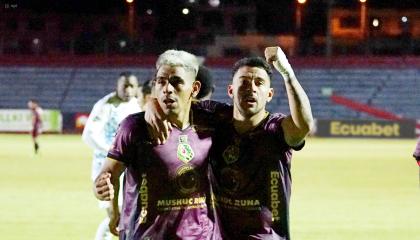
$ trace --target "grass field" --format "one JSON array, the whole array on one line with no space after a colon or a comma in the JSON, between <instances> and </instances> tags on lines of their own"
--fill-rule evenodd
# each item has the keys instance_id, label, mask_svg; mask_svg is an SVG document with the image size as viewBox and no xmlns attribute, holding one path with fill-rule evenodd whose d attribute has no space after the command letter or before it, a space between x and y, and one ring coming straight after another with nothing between
<instances>
[{"instance_id":1,"label":"grass field","mask_svg":"<svg viewBox=\"0 0 420 240\"><path fill-rule=\"evenodd\" d=\"M379 239L384 240L399 239L403 240L420 239L420 192L417 166L411 156L416 140L324 139L310 138L304 150L295 154L292 165L293 183L291 214L292 239L319 240ZM0 134L0 239L13 240L32 240L67 239L71 240L92 239L97 226L106 214L97 208L97 203L92 194L90 178L91 150L81 142L80 135L46 135L41 137L41 155L34 157L29 136L25 135Z\"/></svg>"}]
</instances>

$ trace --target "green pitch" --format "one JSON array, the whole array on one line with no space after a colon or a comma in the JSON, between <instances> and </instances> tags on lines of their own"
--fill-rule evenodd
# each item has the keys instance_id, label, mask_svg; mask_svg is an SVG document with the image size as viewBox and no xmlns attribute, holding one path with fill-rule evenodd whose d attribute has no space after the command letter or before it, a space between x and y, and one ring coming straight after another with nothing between
<instances>
[{"instance_id":1,"label":"green pitch","mask_svg":"<svg viewBox=\"0 0 420 240\"><path fill-rule=\"evenodd\" d=\"M316 240L378 239L383 240L400 239L404 240L419 239L420 233L420 192L418 176L418 168L411 156L416 140L316 139L311 137L303 150L295 154L292 165L293 189L291 203L291 226L293 239ZM106 214L98 209L96 201L92 193L90 178L91 150L82 143L80 136L72 135L45 135L41 137L41 152L39 156L34 156L29 135L0 134L0 239L15 240L32 240L65 239L72 240L93 239L97 226Z\"/></svg>"}]
</instances>

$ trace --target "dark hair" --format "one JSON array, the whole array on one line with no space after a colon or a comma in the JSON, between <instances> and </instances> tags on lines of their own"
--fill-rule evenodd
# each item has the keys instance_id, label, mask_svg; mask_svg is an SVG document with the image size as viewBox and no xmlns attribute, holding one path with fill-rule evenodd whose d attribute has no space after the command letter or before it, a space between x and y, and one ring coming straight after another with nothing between
<instances>
[{"instance_id":1,"label":"dark hair","mask_svg":"<svg viewBox=\"0 0 420 240\"><path fill-rule=\"evenodd\" d=\"M124 71L126 72L121 72L119 76L119 77L123 77L128 78L133 75L135 75L133 73L129 71Z\"/></svg>"},{"instance_id":2,"label":"dark hair","mask_svg":"<svg viewBox=\"0 0 420 240\"><path fill-rule=\"evenodd\" d=\"M243 58L237 61L234 65L232 71L232 78L238 70L240 68L244 66L255 67L261 68L265 70L267 73L270 79L271 79L272 75L272 69L271 67L263 58L259 57L246 57L248 58Z\"/></svg>"},{"instance_id":3,"label":"dark hair","mask_svg":"<svg viewBox=\"0 0 420 240\"><path fill-rule=\"evenodd\" d=\"M198 93L196 98L199 99L200 99L206 96L210 93L214 92L214 88L215 88L213 80L213 77L211 73L207 67L200 65L199 68L196 78L196 80L200 82L201 83L201 87L199 93Z\"/></svg>"},{"instance_id":4,"label":"dark hair","mask_svg":"<svg viewBox=\"0 0 420 240\"><path fill-rule=\"evenodd\" d=\"M141 91L143 95L144 96L150 94L151 94L152 88L152 84L154 83L150 80L146 80L148 81L145 81L142 85Z\"/></svg>"}]
</instances>

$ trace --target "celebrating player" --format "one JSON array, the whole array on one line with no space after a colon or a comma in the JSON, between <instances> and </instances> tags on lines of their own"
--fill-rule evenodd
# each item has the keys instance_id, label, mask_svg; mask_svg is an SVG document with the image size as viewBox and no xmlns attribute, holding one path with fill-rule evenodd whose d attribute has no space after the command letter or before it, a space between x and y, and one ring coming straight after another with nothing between
<instances>
[{"instance_id":1,"label":"celebrating player","mask_svg":"<svg viewBox=\"0 0 420 240\"><path fill-rule=\"evenodd\" d=\"M298 150L303 147L305 138L314 124L309 101L306 94L296 78L295 74L281 48L277 47L268 47L265 51L266 60L272 63L282 76L285 84L291 113L289 116L279 113L272 114L266 111L266 104L272 99L274 92L270 86L272 73L270 65L263 58L244 58L234 64L232 84L228 88L228 94L233 100L233 121L225 121L218 125L215 135L211 160L212 169L210 177L215 196L216 204L222 225L224 239L290 239L289 222L289 204L291 184L291 174L290 170L292 149ZM226 105L204 102L201 107L212 109L217 116L226 115ZM153 115L147 119L153 126L156 119L165 119L160 116ZM150 104L152 112L161 112ZM161 125L155 125L155 129L159 129Z\"/></svg>"},{"instance_id":2,"label":"celebrating player","mask_svg":"<svg viewBox=\"0 0 420 240\"><path fill-rule=\"evenodd\" d=\"M190 114L190 108L193 98L197 96L200 89L200 83L195 80L198 69L198 63L195 56L184 51L168 50L161 55L157 61L156 66L157 71L153 90L158 103L166 118L174 126L166 144L159 145L151 143L143 113L131 115L122 122L112 148L108 154L108 159L102 171L95 184L96 195L101 199L113 199L113 217L110 223L110 230L121 239L220 239L218 226L210 205L210 188L207 176L208 168L208 155L212 142L208 128L202 129L192 121ZM118 199L119 175L125 170L126 174L123 208L120 214L116 203ZM116 226L119 221L119 227L118 232Z\"/></svg>"},{"instance_id":3,"label":"celebrating player","mask_svg":"<svg viewBox=\"0 0 420 240\"><path fill-rule=\"evenodd\" d=\"M291 174L290 170L292 153L292 149L298 150L303 147L305 138L313 124L313 120L309 101L303 89L299 83L283 51L278 47L269 47L265 49L266 62L260 58L246 58L236 62L233 68L233 78L232 83L228 88L228 94L233 100L233 123L228 122L224 125L219 126L215 139L213 156L211 181L214 189L218 210L224 231L224 239L290 239L289 222L289 205L291 185ZM272 72L268 62L273 64L283 77L289 101L291 115L287 116L280 113L268 113L265 108L267 103L272 99L274 92L270 86Z\"/></svg>"}]
</instances>

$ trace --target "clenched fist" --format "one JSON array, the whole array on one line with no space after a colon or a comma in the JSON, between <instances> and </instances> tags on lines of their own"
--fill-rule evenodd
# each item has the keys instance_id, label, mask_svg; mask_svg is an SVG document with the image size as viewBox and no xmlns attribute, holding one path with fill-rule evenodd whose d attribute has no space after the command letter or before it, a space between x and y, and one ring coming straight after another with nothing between
<instances>
[{"instance_id":1,"label":"clenched fist","mask_svg":"<svg viewBox=\"0 0 420 240\"><path fill-rule=\"evenodd\" d=\"M105 201L109 201L113 199L114 197L114 188L111 182L111 174L107 172L104 172L99 175L96 179L94 183L94 192L96 197L100 200Z\"/></svg>"},{"instance_id":2,"label":"clenched fist","mask_svg":"<svg viewBox=\"0 0 420 240\"><path fill-rule=\"evenodd\" d=\"M267 47L264 52L265 56L267 62L272 63L274 67L278 70L285 79L295 74L286 56L280 47L275 46L273 47Z\"/></svg>"}]
</instances>

